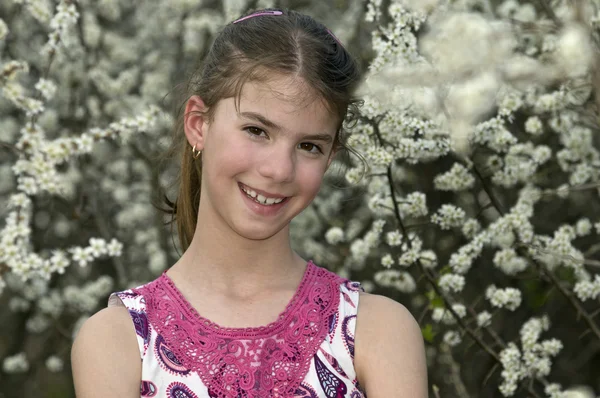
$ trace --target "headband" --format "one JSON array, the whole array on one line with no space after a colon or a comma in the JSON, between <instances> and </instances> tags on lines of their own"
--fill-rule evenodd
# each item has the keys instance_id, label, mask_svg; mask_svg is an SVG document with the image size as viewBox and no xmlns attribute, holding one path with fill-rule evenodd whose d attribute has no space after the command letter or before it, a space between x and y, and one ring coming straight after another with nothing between
<instances>
[{"instance_id":1,"label":"headband","mask_svg":"<svg viewBox=\"0 0 600 398\"><path fill-rule=\"evenodd\" d=\"M279 16L277 15L281 15L284 13L281 11L276 11L262 10L264 11L259 11L241 18L234 21L233 22L234 24L243 21L257 16L270 15Z\"/></svg>"},{"instance_id":2,"label":"headband","mask_svg":"<svg viewBox=\"0 0 600 398\"><path fill-rule=\"evenodd\" d=\"M254 17L261 16L278 16L283 15L283 12L278 10L261 10L233 21L234 24ZM326 30L329 34L339 45L343 47L342 43L340 41L330 30L326 28Z\"/></svg>"}]
</instances>

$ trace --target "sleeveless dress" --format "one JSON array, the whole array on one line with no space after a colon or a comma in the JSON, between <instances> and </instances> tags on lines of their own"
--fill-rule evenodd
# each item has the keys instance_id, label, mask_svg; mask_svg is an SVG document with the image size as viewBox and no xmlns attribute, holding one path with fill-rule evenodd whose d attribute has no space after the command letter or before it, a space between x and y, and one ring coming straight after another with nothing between
<instances>
[{"instance_id":1,"label":"sleeveless dress","mask_svg":"<svg viewBox=\"0 0 600 398\"><path fill-rule=\"evenodd\" d=\"M362 398L367 397L358 382L354 367L354 336L360 291L364 291L360 284L341 277L308 261L304 276L295 294L277 320L266 326L247 328L224 328L201 316L186 300L165 271L155 280L138 287L110 294L108 306L125 306L128 310L135 329L142 364L141 397L180 398Z\"/></svg>"}]
</instances>

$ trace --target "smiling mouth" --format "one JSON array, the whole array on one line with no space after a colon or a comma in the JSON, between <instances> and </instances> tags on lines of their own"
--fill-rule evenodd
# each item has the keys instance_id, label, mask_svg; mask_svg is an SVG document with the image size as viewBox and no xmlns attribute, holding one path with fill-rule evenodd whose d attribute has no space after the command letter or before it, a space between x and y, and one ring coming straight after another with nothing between
<instances>
[{"instance_id":1,"label":"smiling mouth","mask_svg":"<svg viewBox=\"0 0 600 398\"><path fill-rule=\"evenodd\" d=\"M245 185L239 184L240 188L244 194L255 202L260 204L264 206L271 206L283 203L288 199L288 197L270 198L257 193L253 190Z\"/></svg>"}]
</instances>

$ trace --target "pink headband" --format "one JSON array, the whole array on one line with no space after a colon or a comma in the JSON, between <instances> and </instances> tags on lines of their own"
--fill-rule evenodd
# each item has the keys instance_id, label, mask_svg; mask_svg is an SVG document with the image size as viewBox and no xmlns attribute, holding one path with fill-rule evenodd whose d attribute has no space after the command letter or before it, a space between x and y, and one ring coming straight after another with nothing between
<instances>
[{"instance_id":1,"label":"pink headband","mask_svg":"<svg viewBox=\"0 0 600 398\"><path fill-rule=\"evenodd\" d=\"M283 14L282 11L271 11L265 10L263 11L259 11L241 18L232 22L235 23L233 24L243 21L257 16L270 15L278 16Z\"/></svg>"},{"instance_id":2,"label":"pink headband","mask_svg":"<svg viewBox=\"0 0 600 398\"><path fill-rule=\"evenodd\" d=\"M343 47L342 43L339 40L329 29L326 29L329 34L334 38L339 45Z\"/></svg>"},{"instance_id":3,"label":"pink headband","mask_svg":"<svg viewBox=\"0 0 600 398\"><path fill-rule=\"evenodd\" d=\"M282 11L274 10L262 10L238 19L232 22L235 24L242 21L255 17L260 16L264 16L268 15L273 16L278 16L283 14L283 12ZM329 29L326 29L328 33L332 36L339 45L343 47L342 43L339 40Z\"/></svg>"}]
</instances>

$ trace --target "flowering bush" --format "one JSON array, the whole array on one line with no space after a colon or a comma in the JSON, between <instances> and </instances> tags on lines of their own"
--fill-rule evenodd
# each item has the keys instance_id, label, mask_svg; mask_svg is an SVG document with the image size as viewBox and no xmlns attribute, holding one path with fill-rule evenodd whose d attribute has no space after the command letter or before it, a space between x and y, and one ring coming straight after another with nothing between
<instances>
[{"instance_id":1,"label":"flowering bush","mask_svg":"<svg viewBox=\"0 0 600 398\"><path fill-rule=\"evenodd\" d=\"M587 385L600 394L599 373L594 370L600 342L599 300L600 168L599 135L600 79L598 49L599 1L390 0L342 1L338 10L316 1L305 10L327 24L368 65L360 92L365 101L348 143L365 156L367 167L353 156L337 158L316 201L292 223L294 243L301 254L350 278L361 280L367 290L390 296L406 304L420 321L428 346L429 376L434 396L522 396L549 397L594 396L574 385ZM84 320L105 305L108 293L153 279L178 258L179 250L162 214L152 207L162 186L167 188L177 170L175 161L155 166L169 144L169 91L205 51L215 31L250 7L278 6L276 1L229 0L214 9L195 1L136 2L131 0L11 0L0 3L0 295L6 327L1 331L2 393L38 397L42 388L72 395L68 362L71 340Z\"/></svg>"}]
</instances>

